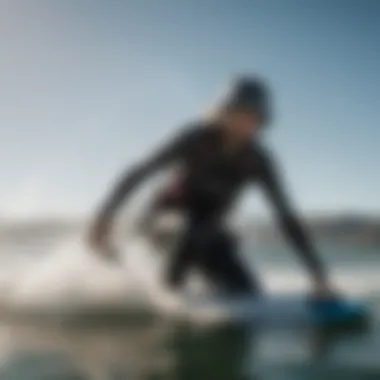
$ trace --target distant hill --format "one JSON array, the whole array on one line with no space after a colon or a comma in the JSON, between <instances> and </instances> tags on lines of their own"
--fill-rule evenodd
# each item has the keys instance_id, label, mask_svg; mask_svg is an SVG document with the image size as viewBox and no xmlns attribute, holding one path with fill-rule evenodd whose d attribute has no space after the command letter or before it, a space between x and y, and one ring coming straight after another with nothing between
<instances>
[{"instance_id":1,"label":"distant hill","mask_svg":"<svg viewBox=\"0 0 380 380\"><path fill-rule=\"evenodd\" d=\"M310 231L319 239L351 243L380 245L380 217L376 217L351 214L343 214L339 215L334 215L315 217L311 217L306 219ZM8 238L26 240L30 238L41 237L46 237L53 238L72 234L82 230L87 226L87 221L79 219L68 219L52 218L50 219L45 219L26 221L12 221L6 220L0 221L0 239ZM259 242L274 242L282 239L281 232L277 226L259 221L251 222L247 219L244 224L240 224L240 232L245 238ZM126 235L134 232L131 228L131 223L123 223L122 227L125 231Z\"/></svg>"},{"instance_id":2,"label":"distant hill","mask_svg":"<svg viewBox=\"0 0 380 380\"><path fill-rule=\"evenodd\" d=\"M71 219L49 218L44 219L40 219L24 221L8 220L4 220L0 222L0 239L10 239L25 240L43 237L56 238L70 235L83 228L83 221Z\"/></svg>"},{"instance_id":3,"label":"distant hill","mask_svg":"<svg viewBox=\"0 0 380 380\"><path fill-rule=\"evenodd\" d=\"M345 215L324 216L316 217L311 217L306 220L308 228L316 238L331 241L352 243L380 245L380 217L374 217L358 215L350 215ZM282 238L279 228L270 224L257 223L253 224L245 224L243 234L251 237L251 238L261 242L272 242Z\"/></svg>"}]
</instances>

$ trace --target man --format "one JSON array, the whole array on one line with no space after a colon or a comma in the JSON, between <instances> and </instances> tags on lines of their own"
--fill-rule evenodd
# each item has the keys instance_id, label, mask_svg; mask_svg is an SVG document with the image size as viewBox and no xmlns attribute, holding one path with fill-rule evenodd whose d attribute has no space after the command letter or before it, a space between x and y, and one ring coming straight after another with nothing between
<instances>
[{"instance_id":1,"label":"man","mask_svg":"<svg viewBox=\"0 0 380 380\"><path fill-rule=\"evenodd\" d=\"M90 234L91 243L97 251L107 255L113 217L121 205L138 185L158 171L175 164L179 167L174 178L156 197L152 207L152 219L174 210L187 218L185 228L170 256L165 282L174 289L182 285L188 273L193 269L200 271L216 287L234 294L250 293L261 294L260 283L249 273L240 260L237 251L237 240L224 224L229 211L243 188L249 184L257 184L262 188L276 211L277 218L283 230L302 257L313 279L316 293L321 296L330 295L331 291L325 270L319 260L308 235L284 192L277 173L274 160L260 142L260 134L270 121L270 93L264 82L254 77L242 77L234 82L211 119L199 121L181 130L179 134L146 160L128 171L122 178L97 215Z\"/></svg>"}]
</instances>

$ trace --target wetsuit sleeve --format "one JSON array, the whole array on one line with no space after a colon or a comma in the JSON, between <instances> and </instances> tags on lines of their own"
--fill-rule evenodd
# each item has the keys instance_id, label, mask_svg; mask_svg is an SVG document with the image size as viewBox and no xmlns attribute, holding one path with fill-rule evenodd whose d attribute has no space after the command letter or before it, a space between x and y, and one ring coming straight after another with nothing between
<instances>
[{"instance_id":1,"label":"wetsuit sleeve","mask_svg":"<svg viewBox=\"0 0 380 380\"><path fill-rule=\"evenodd\" d=\"M304 225L291 204L286 194L279 174L272 159L266 154L262 156L262 165L261 178L265 193L271 203L274 207L280 225L287 236L295 246L314 278L318 281L326 279L326 275L325 270L316 253L313 245Z\"/></svg>"},{"instance_id":2,"label":"wetsuit sleeve","mask_svg":"<svg viewBox=\"0 0 380 380\"><path fill-rule=\"evenodd\" d=\"M131 192L143 181L159 170L164 168L182 157L188 150L201 133L201 128L196 127L189 127L182 131L169 142L160 147L157 151L141 162L129 169L122 175L101 209L99 215L99 220L106 220L112 217L117 210L126 199Z\"/></svg>"}]
</instances>

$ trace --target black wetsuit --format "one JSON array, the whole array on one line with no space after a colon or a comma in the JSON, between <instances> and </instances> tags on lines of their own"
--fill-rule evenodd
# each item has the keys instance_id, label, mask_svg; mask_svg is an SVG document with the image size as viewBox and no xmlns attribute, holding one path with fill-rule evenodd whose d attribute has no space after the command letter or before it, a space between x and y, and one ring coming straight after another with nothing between
<instances>
[{"instance_id":1,"label":"black wetsuit","mask_svg":"<svg viewBox=\"0 0 380 380\"><path fill-rule=\"evenodd\" d=\"M269 155L258 142L251 141L238 149L228 151L224 139L223 129L217 125L209 125L202 122L183 129L177 137L144 162L132 169L121 180L102 212L103 217L109 217L130 192L143 180L158 170L166 167L170 164L177 164L181 167L177 176L155 200L154 210L176 209L185 212L189 219L188 227L169 265L167 278L168 284L175 287L181 284L189 270L194 267L200 269L215 286L234 292L255 292L259 290L259 285L252 275L247 272L236 253L236 241L232 234L223 227L222 220L245 185L256 182L262 186L274 207L280 223L283 229L298 249L314 277L322 279L324 275L321 263L318 261L308 237L285 196L272 160Z\"/></svg>"}]
</instances>

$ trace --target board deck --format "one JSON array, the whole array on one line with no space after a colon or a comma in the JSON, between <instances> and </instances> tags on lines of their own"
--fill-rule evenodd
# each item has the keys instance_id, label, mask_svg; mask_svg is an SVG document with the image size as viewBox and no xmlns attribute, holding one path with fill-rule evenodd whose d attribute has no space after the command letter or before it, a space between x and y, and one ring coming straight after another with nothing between
<instances>
[{"instance_id":1,"label":"board deck","mask_svg":"<svg viewBox=\"0 0 380 380\"><path fill-rule=\"evenodd\" d=\"M271 296L260 299L253 298L227 299L212 297L184 297L178 298L177 302L168 303L160 309L168 316L199 322L225 322L240 323L251 322L270 325L271 324L292 324L296 325L305 324L319 325L340 324L357 321L358 322L368 318L369 314L365 305L359 301L345 299L331 300L312 300L306 296L298 295L280 295L276 296Z\"/></svg>"}]
</instances>

